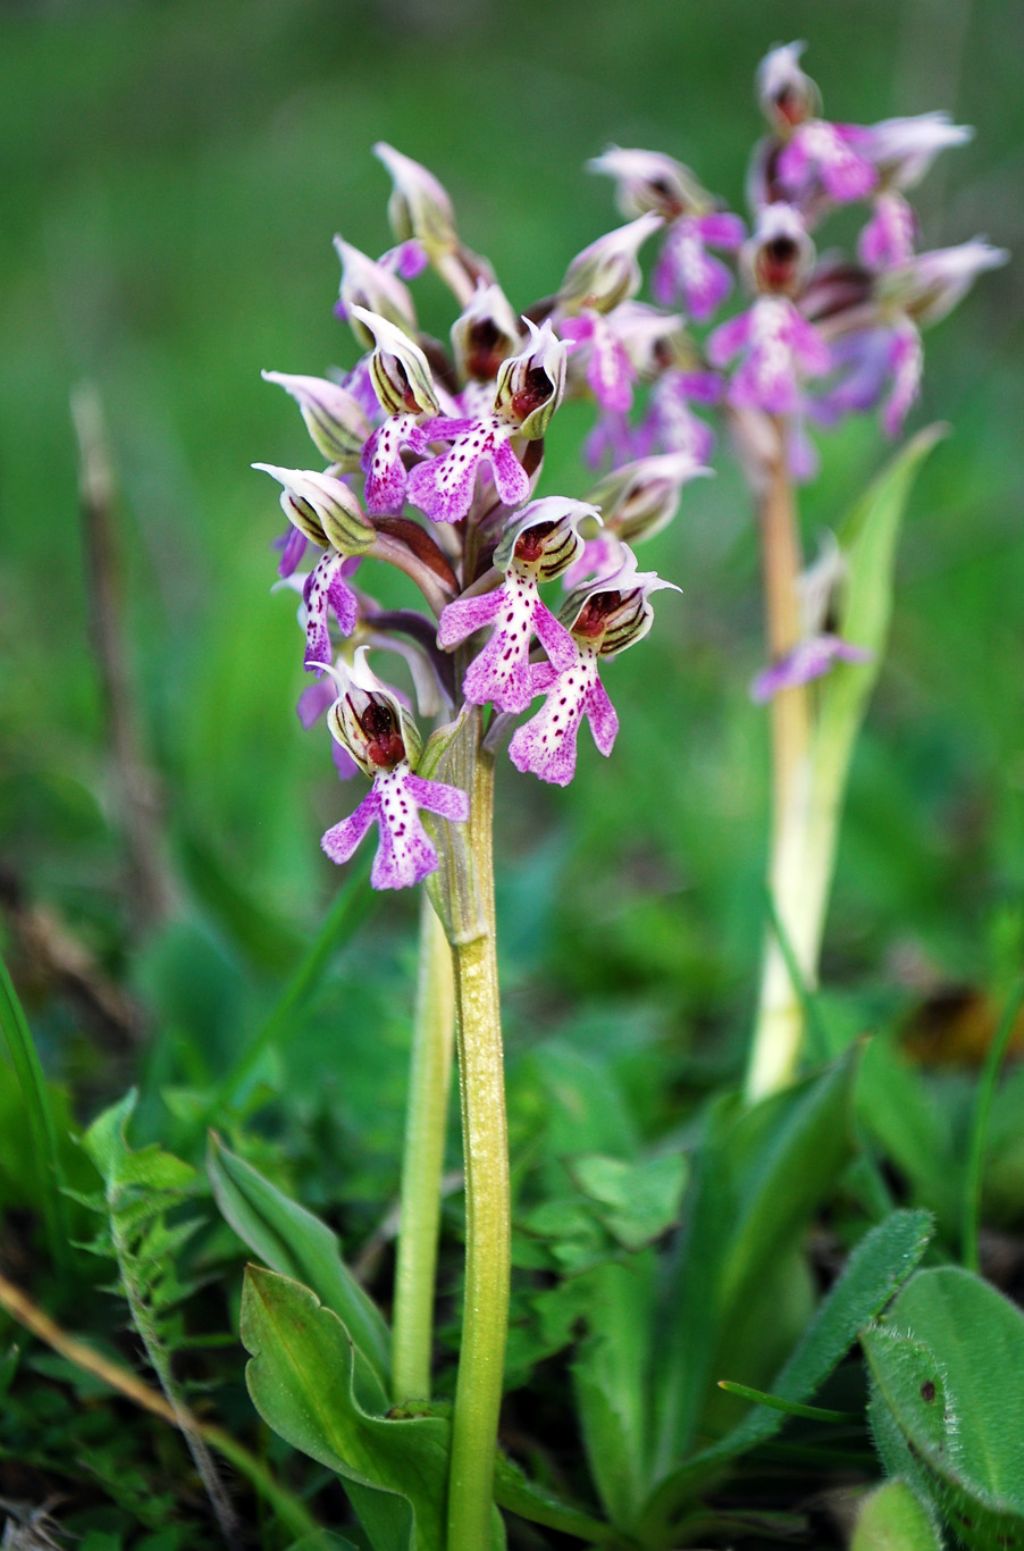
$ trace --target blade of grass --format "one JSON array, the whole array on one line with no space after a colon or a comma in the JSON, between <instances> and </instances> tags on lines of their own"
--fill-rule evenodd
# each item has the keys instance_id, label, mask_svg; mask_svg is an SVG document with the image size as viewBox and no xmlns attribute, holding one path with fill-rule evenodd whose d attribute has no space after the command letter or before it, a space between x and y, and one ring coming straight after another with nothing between
<instances>
[{"instance_id":1,"label":"blade of grass","mask_svg":"<svg viewBox=\"0 0 1024 1551\"><path fill-rule=\"evenodd\" d=\"M0 959L0 1022L23 1099L33 1146L33 1155L40 1185L40 1201L48 1244L54 1265L65 1271L70 1265L70 1251L65 1202L62 1192L63 1180L58 1151L56 1126L44 1073L21 1003L5 964Z\"/></svg>"},{"instance_id":2,"label":"blade of grass","mask_svg":"<svg viewBox=\"0 0 1024 1551\"><path fill-rule=\"evenodd\" d=\"M1024 977L1011 991L995 1034L988 1048L978 1081L970 1132L965 1181L962 1223L962 1253L964 1265L975 1273L979 1270L979 1246L978 1241L983 1168L989 1120L998 1076L1009 1046L1024 999Z\"/></svg>"},{"instance_id":3,"label":"blade of grass","mask_svg":"<svg viewBox=\"0 0 1024 1551\"><path fill-rule=\"evenodd\" d=\"M234 1065L216 1087L209 1103L196 1125L204 1130L226 1109L235 1108L267 1052L284 1043L295 1014L317 986L334 955L347 945L377 902L377 897L368 886L370 862L366 861L352 872L324 919L319 932L287 982L267 1018Z\"/></svg>"},{"instance_id":4,"label":"blade of grass","mask_svg":"<svg viewBox=\"0 0 1024 1551\"><path fill-rule=\"evenodd\" d=\"M734 1381L718 1380L718 1388L754 1403L792 1416L835 1423L853 1422L859 1419L855 1413L829 1409L791 1401L779 1396L770 1394Z\"/></svg>"}]
</instances>

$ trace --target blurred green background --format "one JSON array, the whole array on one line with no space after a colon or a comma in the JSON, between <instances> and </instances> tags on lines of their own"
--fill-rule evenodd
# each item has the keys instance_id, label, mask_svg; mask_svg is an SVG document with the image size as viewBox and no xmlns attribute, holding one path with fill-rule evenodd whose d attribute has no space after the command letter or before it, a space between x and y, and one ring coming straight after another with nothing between
<instances>
[{"instance_id":1,"label":"blurred green background","mask_svg":"<svg viewBox=\"0 0 1024 1551\"><path fill-rule=\"evenodd\" d=\"M54 907L104 970L140 995L161 1031L160 1080L198 1084L240 1047L342 881L316 843L354 800L334 779L324 732L302 733L292 708L303 681L292 594L272 595L271 539L281 527L273 490L252 459L302 465L311 453L294 407L259 378L260 367L315 373L356 358L347 330L333 319L335 230L373 255L387 247L386 176L369 149L381 137L430 165L454 195L465 240L489 256L516 307L553 290L573 253L615 222L609 185L580 170L608 142L664 149L690 163L709 187L739 207L748 152L761 127L751 91L755 63L772 42L805 36L829 116L859 122L943 106L978 129L974 143L942 160L918 195L926 247L982 234L1023 249L1024 104L1018 87L1024 8L997 0L729 0L388 3L247 0L5 5L0 80L6 218L0 230L0 494L3 500L0 809L5 865L33 899ZM564 1024L592 1043L657 1039L700 1060L736 1061L752 1007L761 930L766 808L766 720L746 692L762 657L757 554L748 499L725 447L714 480L693 486L678 520L643 556L685 590L659 599L655 633L606 674L623 730L610 764L583 739L580 777L563 793L502 769L500 791L501 923L512 1051ZM927 382L914 424L947 419L954 429L917 486L904 535L892 650L854 771L825 963L831 989L915 997L922 986L986 983L1019 954L1024 936L1024 773L1020 426L1021 265L993 274L927 342ZM120 478L126 621L144 736L159 780L173 908L164 927L139 939L123 884L123 841L89 625L68 393L85 379L101 391ZM294 1092L341 1088L382 1106L382 1150L394 1159L403 1071L376 1048L403 1044L411 989L412 901L389 897L321 995L291 1056ZM874 422L852 425L823 445L823 473L802 496L807 539L837 521L885 453ZM585 494L579 448L591 411L571 406L555 421L541 493ZM58 1070L82 1060L102 1090L115 1080L76 1050L77 1011L48 1001L34 1012L47 1059ZM425 326L446 331L444 299L428 280L420 289ZM358 1049L358 1076L331 1080L325 1049Z\"/></svg>"}]
</instances>

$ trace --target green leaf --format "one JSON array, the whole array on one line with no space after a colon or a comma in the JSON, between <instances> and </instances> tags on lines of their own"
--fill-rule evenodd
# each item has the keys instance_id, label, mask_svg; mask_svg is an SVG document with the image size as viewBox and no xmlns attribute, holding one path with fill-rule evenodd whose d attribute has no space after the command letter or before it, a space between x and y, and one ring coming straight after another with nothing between
<instances>
[{"instance_id":1,"label":"green leaf","mask_svg":"<svg viewBox=\"0 0 1024 1551\"><path fill-rule=\"evenodd\" d=\"M876 1317L917 1266L930 1238L931 1218L922 1211L897 1211L870 1231L851 1254L843 1270L806 1331L772 1382L772 1395L800 1405L813 1395L849 1350L865 1323ZM786 1419L776 1411L761 1409L751 1412L728 1435L695 1456L666 1479L656 1493L651 1510L664 1515L700 1491L733 1460L778 1434Z\"/></svg>"},{"instance_id":2,"label":"green leaf","mask_svg":"<svg viewBox=\"0 0 1024 1551\"><path fill-rule=\"evenodd\" d=\"M290 1199L248 1163L229 1150L215 1133L211 1132L206 1165L215 1198L223 1216L249 1249L272 1269L309 1286L324 1305L338 1316L376 1381L376 1398L384 1403L389 1377L389 1333L382 1314L342 1261L338 1237L314 1215ZM370 1399L359 1382L363 1399Z\"/></svg>"},{"instance_id":3,"label":"green leaf","mask_svg":"<svg viewBox=\"0 0 1024 1551\"><path fill-rule=\"evenodd\" d=\"M895 552L904 509L920 465L945 433L944 426L932 426L921 431L900 449L869 487L836 534L847 566L845 593L839 629L843 639L872 653L868 662L838 664L822 683L816 739L815 762L842 767L844 775L850 751L881 669L892 610Z\"/></svg>"},{"instance_id":4,"label":"green leaf","mask_svg":"<svg viewBox=\"0 0 1024 1551\"><path fill-rule=\"evenodd\" d=\"M677 1221L687 1174L687 1162L681 1154L670 1154L633 1164L602 1155L592 1155L573 1160L569 1170L579 1188L598 1204L597 1217L612 1235L627 1249L638 1250L662 1235Z\"/></svg>"},{"instance_id":5,"label":"green leaf","mask_svg":"<svg viewBox=\"0 0 1024 1551\"><path fill-rule=\"evenodd\" d=\"M50 1254L56 1267L65 1268L69 1261L69 1237L65 1204L61 1191L63 1176L57 1144L57 1130L48 1087L34 1042L17 993L4 963L0 959L0 1023L21 1092L27 1118L38 1180L39 1196Z\"/></svg>"},{"instance_id":6,"label":"green leaf","mask_svg":"<svg viewBox=\"0 0 1024 1551\"><path fill-rule=\"evenodd\" d=\"M648 1490L651 1366L657 1260L652 1250L620 1262L610 1263L590 1271L584 1279L580 1310L588 1329L572 1364L574 1388L589 1468L603 1506L615 1525L629 1525Z\"/></svg>"},{"instance_id":7,"label":"green leaf","mask_svg":"<svg viewBox=\"0 0 1024 1551\"><path fill-rule=\"evenodd\" d=\"M919 1272L899 1295L889 1312L861 1335L872 1381L871 1413L877 1442L887 1468L906 1476L926 1497L965 1544L983 1551L1024 1541L1024 1314L983 1280L960 1268L945 1267Z\"/></svg>"},{"instance_id":8,"label":"green leaf","mask_svg":"<svg viewBox=\"0 0 1024 1551\"><path fill-rule=\"evenodd\" d=\"M340 1319L309 1290L289 1278L250 1265L246 1271L241 1314L241 1338L251 1357L246 1373L250 1395L263 1420L286 1441L340 1476L376 1551L444 1551L449 1422L438 1416L387 1418L364 1410L354 1390L355 1350Z\"/></svg>"},{"instance_id":9,"label":"green leaf","mask_svg":"<svg viewBox=\"0 0 1024 1551\"><path fill-rule=\"evenodd\" d=\"M858 1420L857 1414L849 1412L814 1406L788 1400L781 1396L730 1380L718 1380L718 1387L729 1394L786 1415L832 1423L842 1423Z\"/></svg>"},{"instance_id":10,"label":"green leaf","mask_svg":"<svg viewBox=\"0 0 1024 1551\"><path fill-rule=\"evenodd\" d=\"M495 1499L499 1506L525 1520L575 1537L592 1544L602 1544L613 1537L611 1527L569 1504L554 1493L527 1478L521 1469L498 1450L495 1466Z\"/></svg>"},{"instance_id":11,"label":"green leaf","mask_svg":"<svg viewBox=\"0 0 1024 1551\"><path fill-rule=\"evenodd\" d=\"M941 1543L927 1510L907 1482L893 1478L864 1499L858 1514L850 1551L941 1551Z\"/></svg>"}]
</instances>

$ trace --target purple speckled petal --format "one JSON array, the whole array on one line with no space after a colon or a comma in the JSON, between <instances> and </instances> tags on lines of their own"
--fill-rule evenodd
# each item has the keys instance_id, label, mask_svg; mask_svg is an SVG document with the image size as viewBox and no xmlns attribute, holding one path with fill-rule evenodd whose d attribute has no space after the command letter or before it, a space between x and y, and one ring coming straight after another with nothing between
<instances>
[{"instance_id":1,"label":"purple speckled petal","mask_svg":"<svg viewBox=\"0 0 1024 1551\"><path fill-rule=\"evenodd\" d=\"M886 435L892 438L899 436L907 415L919 393L922 376L923 358L920 337L913 325L908 325L894 335L889 352L889 366L892 376L892 389L882 411L882 422Z\"/></svg>"},{"instance_id":2,"label":"purple speckled petal","mask_svg":"<svg viewBox=\"0 0 1024 1551\"><path fill-rule=\"evenodd\" d=\"M577 648L568 630L553 614L538 595L534 604L533 627L536 637L547 653L551 663L558 673L574 666L578 656Z\"/></svg>"},{"instance_id":3,"label":"purple speckled petal","mask_svg":"<svg viewBox=\"0 0 1024 1551\"><path fill-rule=\"evenodd\" d=\"M461 789L451 785L411 775L407 778L406 787L419 807L453 822L463 822L469 819L470 801L468 794Z\"/></svg>"},{"instance_id":4,"label":"purple speckled petal","mask_svg":"<svg viewBox=\"0 0 1024 1551\"><path fill-rule=\"evenodd\" d=\"M373 790L378 799L380 841L371 873L371 884L376 890L410 887L437 868L437 854L424 829L418 815L418 803L409 782L415 780L405 763L375 776Z\"/></svg>"},{"instance_id":5,"label":"purple speckled petal","mask_svg":"<svg viewBox=\"0 0 1024 1551\"><path fill-rule=\"evenodd\" d=\"M589 653L579 655L575 666L560 674L551 682L544 705L531 720L517 730L510 744L509 752L512 762L521 772L534 774L543 781L560 786L569 785L575 773L578 731L588 694L597 677L596 657Z\"/></svg>"},{"instance_id":6,"label":"purple speckled petal","mask_svg":"<svg viewBox=\"0 0 1024 1551\"><path fill-rule=\"evenodd\" d=\"M764 703L782 691L808 683L824 675L839 661L861 663L870 660L872 654L864 648L857 647L833 634L821 634L800 642L794 650L759 674L751 685L751 696L757 703Z\"/></svg>"},{"instance_id":7,"label":"purple speckled petal","mask_svg":"<svg viewBox=\"0 0 1024 1551\"><path fill-rule=\"evenodd\" d=\"M745 224L741 218L729 212L712 212L703 216L692 218L692 223L707 244L727 250L733 250L742 246L746 233Z\"/></svg>"},{"instance_id":8,"label":"purple speckled petal","mask_svg":"<svg viewBox=\"0 0 1024 1551\"><path fill-rule=\"evenodd\" d=\"M513 565L498 593L500 603L495 615L495 627L487 643L471 664L464 678L463 691L469 703L481 705L492 702L499 710L516 713L524 709L531 699L529 656L537 591L536 580L519 574Z\"/></svg>"},{"instance_id":9,"label":"purple speckled petal","mask_svg":"<svg viewBox=\"0 0 1024 1551\"><path fill-rule=\"evenodd\" d=\"M492 623L501 606L504 593L503 586L477 597L461 598L446 606L440 617L437 636L438 645L444 648L452 647L477 631Z\"/></svg>"},{"instance_id":10,"label":"purple speckled petal","mask_svg":"<svg viewBox=\"0 0 1024 1551\"><path fill-rule=\"evenodd\" d=\"M329 613L333 611L343 634L348 635L354 629L357 616L357 599L344 580L344 558L333 551L327 551L309 574L304 585L303 596L306 607L306 647L304 665L308 671L320 671L320 665L332 661L333 655L329 626Z\"/></svg>"},{"instance_id":11,"label":"purple speckled petal","mask_svg":"<svg viewBox=\"0 0 1024 1551\"><path fill-rule=\"evenodd\" d=\"M871 218L860 234L858 241L858 255L866 267L875 271L881 271L910 260L913 255L916 232L916 219L910 203L898 191L888 191L877 196Z\"/></svg>"},{"instance_id":12,"label":"purple speckled petal","mask_svg":"<svg viewBox=\"0 0 1024 1551\"><path fill-rule=\"evenodd\" d=\"M663 245L652 270L651 281L652 294L660 306L671 307L680 293L681 287L679 272L677 248L670 236Z\"/></svg>"},{"instance_id":13,"label":"purple speckled petal","mask_svg":"<svg viewBox=\"0 0 1024 1551\"><path fill-rule=\"evenodd\" d=\"M598 403L605 409L612 412L626 413L632 405L635 370L625 348L615 337L604 318L594 319L587 370L587 381Z\"/></svg>"},{"instance_id":14,"label":"purple speckled petal","mask_svg":"<svg viewBox=\"0 0 1024 1551\"><path fill-rule=\"evenodd\" d=\"M710 364L721 368L750 343L752 328L753 308L719 326L710 336L707 343L707 354Z\"/></svg>"},{"instance_id":15,"label":"purple speckled petal","mask_svg":"<svg viewBox=\"0 0 1024 1551\"><path fill-rule=\"evenodd\" d=\"M472 504L478 470L485 461L490 464L499 498L507 505L517 505L529 495L529 480L507 443L514 428L495 416L468 422L469 430L457 435L449 451L416 467L408 478L410 499L435 521L454 522L466 517Z\"/></svg>"},{"instance_id":16,"label":"purple speckled petal","mask_svg":"<svg viewBox=\"0 0 1024 1551\"><path fill-rule=\"evenodd\" d=\"M349 817L331 828L322 836L321 845L328 857L338 865L348 861L373 823L379 820L379 800L375 787L368 793Z\"/></svg>"},{"instance_id":17,"label":"purple speckled petal","mask_svg":"<svg viewBox=\"0 0 1024 1551\"><path fill-rule=\"evenodd\" d=\"M516 457L507 439L497 439L490 452L490 461L496 490L503 504L512 507L522 504L530 495L530 482L528 476Z\"/></svg>"},{"instance_id":18,"label":"purple speckled petal","mask_svg":"<svg viewBox=\"0 0 1024 1551\"><path fill-rule=\"evenodd\" d=\"M595 676L593 683L587 693L584 705L584 710L590 725L595 744L601 754L607 757L611 754L619 729L619 722L617 714L599 677Z\"/></svg>"},{"instance_id":19,"label":"purple speckled petal","mask_svg":"<svg viewBox=\"0 0 1024 1551\"><path fill-rule=\"evenodd\" d=\"M793 307L790 311L789 338L798 363L804 375L822 375L831 369L831 354L828 346L816 328L810 323Z\"/></svg>"},{"instance_id":20,"label":"purple speckled petal","mask_svg":"<svg viewBox=\"0 0 1024 1551\"><path fill-rule=\"evenodd\" d=\"M733 281L731 273L723 263L705 252L702 245L694 238L689 259L681 266L684 300L693 320L702 323L708 321L731 291Z\"/></svg>"},{"instance_id":21,"label":"purple speckled petal","mask_svg":"<svg viewBox=\"0 0 1024 1551\"><path fill-rule=\"evenodd\" d=\"M288 578L293 574L303 559L309 542L305 534L295 527L291 525L287 532L273 541L273 547L279 551L278 575L283 578Z\"/></svg>"},{"instance_id":22,"label":"purple speckled petal","mask_svg":"<svg viewBox=\"0 0 1024 1551\"><path fill-rule=\"evenodd\" d=\"M310 729L320 717L324 715L337 698L337 690L332 680L325 676L317 682L309 685L301 692L296 707L296 711L301 724L306 730ZM340 749L341 745L333 744L334 750Z\"/></svg>"},{"instance_id":23,"label":"purple speckled petal","mask_svg":"<svg viewBox=\"0 0 1024 1551\"><path fill-rule=\"evenodd\" d=\"M406 446L417 452L425 452L427 444L425 431L413 415L400 415L387 419L368 439L362 452L361 465L366 476L365 491L366 510L372 515L399 515L406 500L407 472L401 456L401 447Z\"/></svg>"}]
</instances>

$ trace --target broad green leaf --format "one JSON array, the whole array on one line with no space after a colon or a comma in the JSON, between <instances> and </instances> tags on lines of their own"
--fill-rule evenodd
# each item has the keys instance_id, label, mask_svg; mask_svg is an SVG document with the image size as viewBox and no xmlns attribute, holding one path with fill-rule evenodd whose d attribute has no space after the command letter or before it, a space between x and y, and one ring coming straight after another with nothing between
<instances>
[{"instance_id":1,"label":"broad green leaf","mask_svg":"<svg viewBox=\"0 0 1024 1551\"><path fill-rule=\"evenodd\" d=\"M879 1447L887 1467L907 1476L927 1497L964 1543L983 1551L1024 1540L1024 1314L984 1281L960 1268L944 1267L918 1273L901 1293L888 1313L861 1335L872 1379L872 1417Z\"/></svg>"},{"instance_id":2,"label":"broad green leaf","mask_svg":"<svg viewBox=\"0 0 1024 1551\"><path fill-rule=\"evenodd\" d=\"M892 1479L864 1499L858 1514L850 1551L941 1551L941 1544L927 1509L908 1484L904 1480Z\"/></svg>"},{"instance_id":3,"label":"broad green leaf","mask_svg":"<svg viewBox=\"0 0 1024 1551\"><path fill-rule=\"evenodd\" d=\"M801 1404L813 1395L849 1350L864 1325L877 1316L917 1266L930 1238L931 1218L922 1211L897 1211L870 1231L851 1254L843 1270L806 1331L770 1385L773 1396ZM653 1511L664 1514L696 1494L731 1461L775 1436L786 1420L778 1411L756 1408L725 1437L672 1473L654 1495Z\"/></svg>"},{"instance_id":4,"label":"broad green leaf","mask_svg":"<svg viewBox=\"0 0 1024 1551\"><path fill-rule=\"evenodd\" d=\"M345 1265L337 1236L314 1215L293 1201L248 1163L229 1150L216 1134L211 1133L206 1164L214 1195L223 1216L249 1249L273 1270L309 1286L324 1305L337 1315L377 1381L378 1397L382 1402L387 1389L389 1370L389 1334L382 1314Z\"/></svg>"},{"instance_id":5,"label":"broad green leaf","mask_svg":"<svg viewBox=\"0 0 1024 1551\"><path fill-rule=\"evenodd\" d=\"M583 1278L587 1292L580 1311L588 1329L571 1366L582 1433L590 1471L605 1510L616 1525L627 1525L635 1515L649 1487L648 1472L650 1414L651 1344L654 1331L654 1299L657 1264L652 1250L594 1269Z\"/></svg>"},{"instance_id":6,"label":"broad green leaf","mask_svg":"<svg viewBox=\"0 0 1024 1551\"><path fill-rule=\"evenodd\" d=\"M579 1188L597 1204L596 1215L609 1232L627 1249L638 1250L662 1235L677 1221L687 1172L686 1159L680 1154L669 1154L634 1163L600 1155L591 1155L575 1159L570 1166L570 1172Z\"/></svg>"},{"instance_id":7,"label":"broad green leaf","mask_svg":"<svg viewBox=\"0 0 1024 1551\"><path fill-rule=\"evenodd\" d=\"M859 663L839 662L821 682L811 750L811 769L805 841L805 863L801 884L802 908L814 923L812 958L815 962L832 875L846 783L855 743L883 663L892 609L896 548L902 517L918 468L945 431L933 426L918 433L895 456L870 485L837 534L846 567L845 591L838 632L845 640L870 652L869 660Z\"/></svg>"},{"instance_id":8,"label":"broad green leaf","mask_svg":"<svg viewBox=\"0 0 1024 1551\"><path fill-rule=\"evenodd\" d=\"M42 1210L49 1250L55 1265L64 1269L69 1263L69 1238L65 1205L61 1190L63 1176L58 1149L56 1125L49 1090L34 1042L17 993L5 965L0 960L0 1024L19 1086L28 1121L38 1181L39 1201Z\"/></svg>"},{"instance_id":9,"label":"broad green leaf","mask_svg":"<svg viewBox=\"0 0 1024 1551\"><path fill-rule=\"evenodd\" d=\"M946 431L941 425L924 429L901 448L870 486L836 533L847 566L844 598L839 629L843 639L872 653L867 663L837 665L822 683L816 735L815 761L824 767L845 769L854 740L881 669L893 605L893 580L896 547L903 513L919 467Z\"/></svg>"},{"instance_id":10,"label":"broad green leaf","mask_svg":"<svg viewBox=\"0 0 1024 1551\"><path fill-rule=\"evenodd\" d=\"M389 1418L366 1411L354 1390L355 1350L340 1319L307 1288L285 1276L250 1265L245 1274L240 1335L252 1359L247 1366L247 1383L255 1406L266 1423L294 1447L339 1474L376 1551L444 1551L449 1423L439 1416Z\"/></svg>"}]
</instances>

